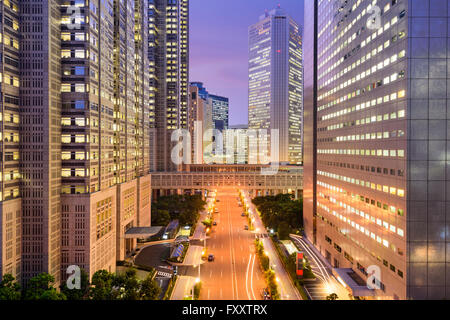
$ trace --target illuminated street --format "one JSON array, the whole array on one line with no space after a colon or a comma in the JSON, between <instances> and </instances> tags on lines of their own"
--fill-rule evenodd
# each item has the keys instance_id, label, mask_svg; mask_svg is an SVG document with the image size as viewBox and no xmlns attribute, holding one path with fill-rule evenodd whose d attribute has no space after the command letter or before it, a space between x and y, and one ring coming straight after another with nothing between
<instances>
[{"instance_id":1,"label":"illuminated street","mask_svg":"<svg viewBox=\"0 0 450 320\"><path fill-rule=\"evenodd\" d=\"M213 254L215 258L213 262L207 262L201 265L200 278L202 285L200 300L262 300L261 292L263 288L266 287L264 277L259 265L259 261L255 256L254 241L255 237L252 232L243 229L247 222L246 218L241 216L243 208L238 206L238 194L235 189L231 190L224 189L218 190L216 208L219 212L213 215L217 226L213 226L212 231L206 242L206 256ZM193 277L198 277L198 268L190 268L187 274Z\"/></svg>"}]
</instances>

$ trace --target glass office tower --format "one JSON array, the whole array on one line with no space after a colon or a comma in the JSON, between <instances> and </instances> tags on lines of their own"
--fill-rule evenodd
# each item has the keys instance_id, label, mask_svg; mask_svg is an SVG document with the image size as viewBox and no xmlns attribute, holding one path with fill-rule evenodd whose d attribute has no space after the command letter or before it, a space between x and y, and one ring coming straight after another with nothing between
<instances>
[{"instance_id":1,"label":"glass office tower","mask_svg":"<svg viewBox=\"0 0 450 320\"><path fill-rule=\"evenodd\" d=\"M305 161L304 219L306 235L333 267L336 275L350 280L346 283L355 295L374 298L411 299L449 299L450 289L448 279L450 279L448 218L450 213L449 151L448 72L448 21L450 7L447 0L387 0L369 1L353 0L344 2L334 1L305 1L306 32L305 83ZM372 289L361 290L368 278Z\"/></svg>"},{"instance_id":2,"label":"glass office tower","mask_svg":"<svg viewBox=\"0 0 450 320\"><path fill-rule=\"evenodd\" d=\"M279 7L260 17L260 21L249 28L249 129L265 129L269 130L274 129L279 130L279 161L294 164L302 164L302 134L303 96L302 36L300 27L283 9ZM258 155L261 162L268 155L263 152Z\"/></svg>"}]
</instances>

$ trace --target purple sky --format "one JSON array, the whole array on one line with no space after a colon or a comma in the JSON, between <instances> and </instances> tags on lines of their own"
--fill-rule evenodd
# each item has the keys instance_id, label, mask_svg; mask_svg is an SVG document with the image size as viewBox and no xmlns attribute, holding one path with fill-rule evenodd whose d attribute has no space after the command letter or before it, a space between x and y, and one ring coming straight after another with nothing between
<instances>
[{"instance_id":1,"label":"purple sky","mask_svg":"<svg viewBox=\"0 0 450 320\"><path fill-rule=\"evenodd\" d=\"M247 124L248 92L248 27L259 21L259 16L264 14L265 9L274 9L279 3L299 24L303 25L303 0L190 0L190 81L198 81L203 82L207 90L211 93L224 96L230 98L230 124Z\"/></svg>"}]
</instances>

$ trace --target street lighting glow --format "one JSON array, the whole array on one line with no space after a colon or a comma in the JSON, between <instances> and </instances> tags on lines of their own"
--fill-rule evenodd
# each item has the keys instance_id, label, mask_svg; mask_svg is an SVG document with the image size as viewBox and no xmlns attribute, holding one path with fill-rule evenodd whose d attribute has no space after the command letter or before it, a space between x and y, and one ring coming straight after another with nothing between
<instances>
[{"instance_id":1,"label":"street lighting glow","mask_svg":"<svg viewBox=\"0 0 450 320\"><path fill-rule=\"evenodd\" d=\"M277 276L276 278L276 282L280 282L280 280Z\"/></svg>"},{"instance_id":2,"label":"street lighting glow","mask_svg":"<svg viewBox=\"0 0 450 320\"><path fill-rule=\"evenodd\" d=\"M196 278L195 283L199 283L200 282L200 278Z\"/></svg>"}]
</instances>

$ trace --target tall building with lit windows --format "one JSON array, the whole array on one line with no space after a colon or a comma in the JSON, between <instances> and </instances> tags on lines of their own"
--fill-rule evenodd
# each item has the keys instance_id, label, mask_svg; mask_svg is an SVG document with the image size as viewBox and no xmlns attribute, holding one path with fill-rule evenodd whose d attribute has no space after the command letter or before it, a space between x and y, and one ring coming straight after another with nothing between
<instances>
[{"instance_id":1,"label":"tall building with lit windows","mask_svg":"<svg viewBox=\"0 0 450 320\"><path fill-rule=\"evenodd\" d=\"M116 260L122 260L134 247L136 240L124 235L133 227L150 226L150 199L151 195L150 174L150 84L147 71L149 67L147 49L147 2L133 0L80 1L64 1L61 10L62 19L61 32L62 95L61 130L61 209L61 265L62 277L66 277L65 270L69 265L79 265L91 275L99 269L115 270ZM73 17L69 14L75 10L73 6L80 8L81 15Z\"/></svg>"},{"instance_id":2,"label":"tall building with lit windows","mask_svg":"<svg viewBox=\"0 0 450 320\"><path fill-rule=\"evenodd\" d=\"M302 164L302 130L303 96L302 33L300 26L279 6L277 8L260 17L260 21L249 28L249 108L248 112L249 129L263 129L279 131L279 158L280 162L295 164ZM260 160L264 159L268 154L258 154Z\"/></svg>"},{"instance_id":3,"label":"tall building with lit windows","mask_svg":"<svg viewBox=\"0 0 450 320\"><path fill-rule=\"evenodd\" d=\"M3 18L0 22L0 33L1 45L0 53L3 58L0 69L0 126L0 162L1 166L0 173L0 277L4 274L11 274L17 278L21 278L21 266L22 204L19 181L20 183L20 91L19 38L19 6L17 2L11 1L4 1L0 4L0 8Z\"/></svg>"},{"instance_id":4,"label":"tall building with lit windows","mask_svg":"<svg viewBox=\"0 0 450 320\"><path fill-rule=\"evenodd\" d=\"M148 54L150 66L151 114L153 118L151 122L152 128L152 139L154 146L151 153L151 157L153 161L152 171L170 171L177 170L171 159L172 146L171 135L174 129L188 129L189 124L188 115L188 109L189 85L188 81L189 59L189 0L148 0L148 26L149 30L148 45Z\"/></svg>"},{"instance_id":5,"label":"tall building with lit windows","mask_svg":"<svg viewBox=\"0 0 450 320\"><path fill-rule=\"evenodd\" d=\"M304 148L305 152L304 175L304 223L307 238L333 266L333 271L351 291L353 296L400 299L448 299L450 295L449 279L450 275L448 217L450 213L449 151L448 66L448 22L450 6L447 0L429 0L321 1L305 1L305 85Z\"/></svg>"},{"instance_id":6,"label":"tall building with lit windows","mask_svg":"<svg viewBox=\"0 0 450 320\"><path fill-rule=\"evenodd\" d=\"M149 227L151 221L150 138L153 115L153 91L151 91L148 52L148 2L139 0L107 0L21 1L7 0L0 5L2 16L0 35L2 60L0 74L1 85L0 136L1 174L0 189L0 278L8 272L26 284L28 280L39 273L46 272L54 276L57 284L64 280L68 266L77 265L91 275L102 268L114 272L117 260L122 260L135 248L137 235L136 227Z\"/></svg>"}]
</instances>

